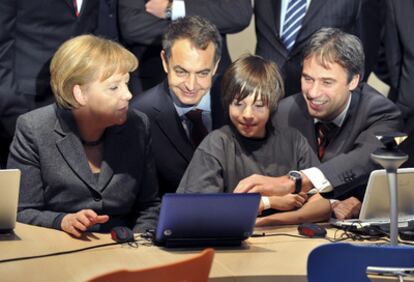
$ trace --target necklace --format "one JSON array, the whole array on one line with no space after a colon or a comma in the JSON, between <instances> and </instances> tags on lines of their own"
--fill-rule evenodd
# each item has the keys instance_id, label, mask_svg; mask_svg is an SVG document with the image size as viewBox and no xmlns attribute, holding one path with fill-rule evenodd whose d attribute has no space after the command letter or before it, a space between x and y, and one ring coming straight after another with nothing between
<instances>
[{"instance_id":1,"label":"necklace","mask_svg":"<svg viewBox=\"0 0 414 282\"><path fill-rule=\"evenodd\" d=\"M104 136L106 134L102 134L100 138L97 140L93 141L89 141L83 140L81 137L80 139L83 145L91 147L99 145L103 142Z\"/></svg>"}]
</instances>

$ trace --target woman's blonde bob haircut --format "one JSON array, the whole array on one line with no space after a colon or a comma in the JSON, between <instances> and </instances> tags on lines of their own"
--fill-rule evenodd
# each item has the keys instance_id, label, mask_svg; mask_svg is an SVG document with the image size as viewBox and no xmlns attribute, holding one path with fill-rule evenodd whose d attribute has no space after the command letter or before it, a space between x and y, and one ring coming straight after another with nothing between
<instances>
[{"instance_id":1,"label":"woman's blonde bob haircut","mask_svg":"<svg viewBox=\"0 0 414 282\"><path fill-rule=\"evenodd\" d=\"M224 109L228 111L229 106L234 100L241 101L250 95L254 95L254 100L255 102L259 97L272 113L277 109L278 102L284 95L284 88L283 81L278 68L274 62L266 60L259 56L247 54L241 57L230 65L223 76L221 84L222 97Z\"/></svg>"},{"instance_id":2,"label":"woman's blonde bob haircut","mask_svg":"<svg viewBox=\"0 0 414 282\"><path fill-rule=\"evenodd\" d=\"M102 82L117 73L126 73L134 71L138 66L138 60L134 55L119 44L115 42L91 35L82 35L73 38L63 43L59 48L53 57L50 65L51 81L51 87L57 102L61 107L69 109L77 108L80 106L75 99L73 95L73 87L76 85L84 85L98 79Z\"/></svg>"}]
</instances>

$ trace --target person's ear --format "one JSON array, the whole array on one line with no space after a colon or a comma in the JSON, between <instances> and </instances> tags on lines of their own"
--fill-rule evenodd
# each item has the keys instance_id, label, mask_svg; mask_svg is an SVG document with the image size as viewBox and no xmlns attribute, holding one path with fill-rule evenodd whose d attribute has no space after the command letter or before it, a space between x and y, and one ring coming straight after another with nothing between
<instances>
[{"instance_id":1,"label":"person's ear","mask_svg":"<svg viewBox=\"0 0 414 282\"><path fill-rule=\"evenodd\" d=\"M358 86L360 80L360 76L361 75L357 74L356 75L355 74L349 84L349 90L352 91Z\"/></svg>"},{"instance_id":2,"label":"person's ear","mask_svg":"<svg viewBox=\"0 0 414 282\"><path fill-rule=\"evenodd\" d=\"M73 96L75 100L78 104L82 106L86 105L87 99L84 94L80 86L80 85L77 84L73 86Z\"/></svg>"},{"instance_id":3,"label":"person's ear","mask_svg":"<svg viewBox=\"0 0 414 282\"><path fill-rule=\"evenodd\" d=\"M163 49L160 54L160 55L162 62L163 68L166 74L167 73L168 75L168 59L165 51Z\"/></svg>"}]
</instances>

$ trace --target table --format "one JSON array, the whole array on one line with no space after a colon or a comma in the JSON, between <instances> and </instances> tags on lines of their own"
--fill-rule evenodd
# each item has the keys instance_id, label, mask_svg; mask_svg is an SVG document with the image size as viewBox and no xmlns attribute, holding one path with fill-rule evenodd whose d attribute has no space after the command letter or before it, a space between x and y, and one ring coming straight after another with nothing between
<instances>
[{"instance_id":1,"label":"table","mask_svg":"<svg viewBox=\"0 0 414 282\"><path fill-rule=\"evenodd\" d=\"M101 274L120 269L139 269L172 262L183 259L196 253L201 250L165 249L154 246L140 245L136 248L123 244L94 249L72 254L12 262L0 263L0 282L13 281L84 281ZM239 248L217 248L210 274L210 281L306 281L306 269L307 257L311 250L320 245L329 242L324 239L296 238L285 236L260 237L250 238ZM109 234L92 233L82 239L76 239L65 233L60 231L17 223L14 235L0 235L0 260L23 256L39 255L82 248L112 242ZM297 225L258 230L259 232L297 234ZM335 229L328 229L328 236L332 237Z\"/></svg>"}]
</instances>

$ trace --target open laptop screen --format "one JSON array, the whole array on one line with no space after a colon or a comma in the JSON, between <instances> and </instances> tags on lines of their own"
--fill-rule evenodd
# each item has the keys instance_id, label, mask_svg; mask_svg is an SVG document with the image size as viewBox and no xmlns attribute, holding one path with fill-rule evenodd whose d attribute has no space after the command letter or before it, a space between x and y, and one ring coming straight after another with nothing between
<instances>
[{"instance_id":1,"label":"open laptop screen","mask_svg":"<svg viewBox=\"0 0 414 282\"><path fill-rule=\"evenodd\" d=\"M17 213L18 198L20 185L20 170L16 169L8 169L4 170L0 170L0 233L6 233L10 232L14 229L16 221Z\"/></svg>"},{"instance_id":2,"label":"open laptop screen","mask_svg":"<svg viewBox=\"0 0 414 282\"><path fill-rule=\"evenodd\" d=\"M375 170L371 172L367 185L360 213L358 219L338 220L332 219L331 222L336 227L349 229L349 227L359 229L373 225L378 226L384 224L389 224L390 220L390 197L387 176L385 170ZM414 168L402 168L397 170L398 213L399 227L406 227L410 221L414 221Z\"/></svg>"},{"instance_id":3,"label":"open laptop screen","mask_svg":"<svg viewBox=\"0 0 414 282\"><path fill-rule=\"evenodd\" d=\"M390 217L390 199L387 176L385 170L376 170L371 173L367 186L359 218L360 220L383 219ZM404 168L398 169L397 176L397 183L398 205L399 217L403 218L409 216L411 216L414 220L414 168Z\"/></svg>"},{"instance_id":4,"label":"open laptop screen","mask_svg":"<svg viewBox=\"0 0 414 282\"><path fill-rule=\"evenodd\" d=\"M214 194L167 194L163 196L159 220L156 232L155 244L171 247L196 246L220 246L239 245L252 234L257 214L260 201L260 195L256 193L240 194L212 193Z\"/></svg>"}]
</instances>

